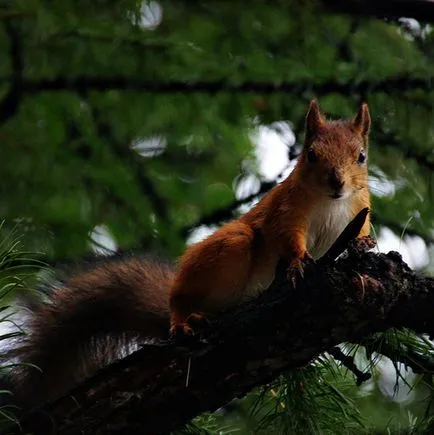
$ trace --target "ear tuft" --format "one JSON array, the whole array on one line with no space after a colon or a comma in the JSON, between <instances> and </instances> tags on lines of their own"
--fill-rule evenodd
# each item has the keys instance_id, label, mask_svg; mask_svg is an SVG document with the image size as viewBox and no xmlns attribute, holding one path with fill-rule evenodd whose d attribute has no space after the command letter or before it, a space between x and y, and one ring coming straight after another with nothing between
<instances>
[{"instance_id":1,"label":"ear tuft","mask_svg":"<svg viewBox=\"0 0 434 435\"><path fill-rule=\"evenodd\" d=\"M320 128L325 124L325 120L321 112L318 104L316 100L311 100L306 118L306 132L309 136Z\"/></svg>"},{"instance_id":2,"label":"ear tuft","mask_svg":"<svg viewBox=\"0 0 434 435\"><path fill-rule=\"evenodd\" d=\"M359 134L366 137L369 133L371 122L371 120L367 103L362 103L357 114L353 120L352 124L354 128Z\"/></svg>"}]
</instances>

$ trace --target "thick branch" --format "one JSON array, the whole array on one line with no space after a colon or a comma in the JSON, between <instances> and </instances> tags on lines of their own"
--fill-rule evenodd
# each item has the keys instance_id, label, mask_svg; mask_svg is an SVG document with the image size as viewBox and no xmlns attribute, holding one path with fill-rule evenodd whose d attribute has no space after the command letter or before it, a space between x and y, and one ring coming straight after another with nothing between
<instances>
[{"instance_id":1,"label":"thick branch","mask_svg":"<svg viewBox=\"0 0 434 435\"><path fill-rule=\"evenodd\" d=\"M202 333L203 340L184 345L171 343L148 346L113 365L74 390L71 397L64 397L46 407L43 413L30 415L21 422L24 428L36 434L47 434L54 423L59 434L120 434L165 433L186 422L199 413L221 407L233 398L242 396L255 387L267 383L283 372L304 366L321 353L345 341L359 342L364 337L392 327L407 327L419 332L434 333L434 317L431 310L434 305L434 279L415 276L397 253L382 254L353 252L332 265L309 265L306 271L306 280L299 283L296 290L282 278L281 272L270 290L257 299L220 316Z\"/></svg>"}]
</instances>

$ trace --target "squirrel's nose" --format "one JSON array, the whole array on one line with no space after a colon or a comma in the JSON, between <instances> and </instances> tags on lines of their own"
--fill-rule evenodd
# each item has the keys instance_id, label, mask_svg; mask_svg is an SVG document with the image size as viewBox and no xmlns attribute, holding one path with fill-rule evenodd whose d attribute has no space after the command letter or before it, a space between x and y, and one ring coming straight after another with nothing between
<instances>
[{"instance_id":1,"label":"squirrel's nose","mask_svg":"<svg viewBox=\"0 0 434 435\"><path fill-rule=\"evenodd\" d=\"M328 181L330 186L332 189L337 191L341 190L344 185L344 182L341 177L339 173L336 169L333 169L329 175Z\"/></svg>"}]
</instances>

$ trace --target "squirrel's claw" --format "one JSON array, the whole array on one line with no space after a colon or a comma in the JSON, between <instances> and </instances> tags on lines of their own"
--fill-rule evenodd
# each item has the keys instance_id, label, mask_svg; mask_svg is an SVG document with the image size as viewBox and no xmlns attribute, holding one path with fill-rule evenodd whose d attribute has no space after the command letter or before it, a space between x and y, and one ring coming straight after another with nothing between
<instances>
[{"instance_id":1,"label":"squirrel's claw","mask_svg":"<svg viewBox=\"0 0 434 435\"><path fill-rule=\"evenodd\" d=\"M177 323L172 324L170 329L170 333L173 337L186 336L193 336L195 333L193 327L197 326L198 328L202 324L207 320L202 313L191 313L184 321Z\"/></svg>"},{"instance_id":2,"label":"squirrel's claw","mask_svg":"<svg viewBox=\"0 0 434 435\"><path fill-rule=\"evenodd\" d=\"M314 262L313 258L307 252L301 257L297 257L291 260L290 264L287 270L287 279L291 281L294 287L296 287L297 279L301 277L303 280L304 276L304 270L307 264Z\"/></svg>"}]
</instances>

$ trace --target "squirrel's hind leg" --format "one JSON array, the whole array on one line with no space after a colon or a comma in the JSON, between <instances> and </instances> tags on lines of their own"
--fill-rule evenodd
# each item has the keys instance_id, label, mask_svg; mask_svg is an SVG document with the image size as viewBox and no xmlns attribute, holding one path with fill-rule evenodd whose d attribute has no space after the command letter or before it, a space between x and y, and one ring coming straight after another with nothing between
<instances>
[{"instance_id":1,"label":"squirrel's hind leg","mask_svg":"<svg viewBox=\"0 0 434 435\"><path fill-rule=\"evenodd\" d=\"M248 282L251 271L252 248L253 244L254 232L248 225L238 222L234 222L225 226L203 241L190 247L181 259L178 271L174 280L170 293L171 333L181 332L191 334L193 324L201 323L205 315L215 312L227 306L234 305L241 298Z\"/></svg>"}]
</instances>

